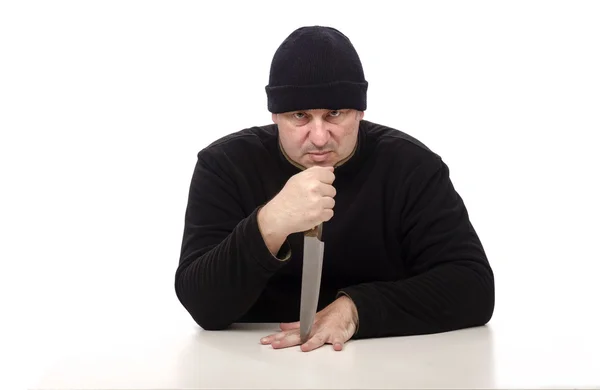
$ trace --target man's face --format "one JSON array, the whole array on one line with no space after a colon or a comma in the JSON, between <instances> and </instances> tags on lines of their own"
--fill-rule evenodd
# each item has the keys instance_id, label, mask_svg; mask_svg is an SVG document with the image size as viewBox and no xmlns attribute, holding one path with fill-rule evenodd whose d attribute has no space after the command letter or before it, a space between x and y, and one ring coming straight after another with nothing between
<instances>
[{"instance_id":1,"label":"man's face","mask_svg":"<svg viewBox=\"0 0 600 390\"><path fill-rule=\"evenodd\" d=\"M272 115L273 122L278 125L280 140L283 148L290 159L307 168L317 165L322 166L332 166L349 156L354 149L357 138L359 123L364 116L364 112L348 109L333 110L315 109L316 110L296 111Z\"/></svg>"}]
</instances>

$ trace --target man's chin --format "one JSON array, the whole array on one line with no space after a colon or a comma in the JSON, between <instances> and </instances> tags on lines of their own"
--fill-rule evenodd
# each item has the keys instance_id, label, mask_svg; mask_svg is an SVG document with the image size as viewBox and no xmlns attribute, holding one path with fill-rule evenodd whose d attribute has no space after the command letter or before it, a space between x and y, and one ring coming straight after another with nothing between
<instances>
[{"instance_id":1,"label":"man's chin","mask_svg":"<svg viewBox=\"0 0 600 390\"><path fill-rule=\"evenodd\" d=\"M325 167L334 166L335 164L336 163L330 160L322 161L312 161L309 159L307 159L304 163L303 165L308 168L315 166Z\"/></svg>"},{"instance_id":2,"label":"man's chin","mask_svg":"<svg viewBox=\"0 0 600 390\"><path fill-rule=\"evenodd\" d=\"M310 153L305 156L305 160L307 164L314 165L325 166L332 165L332 163L334 159L334 153L332 152L326 152L328 153L320 154L312 154Z\"/></svg>"}]
</instances>

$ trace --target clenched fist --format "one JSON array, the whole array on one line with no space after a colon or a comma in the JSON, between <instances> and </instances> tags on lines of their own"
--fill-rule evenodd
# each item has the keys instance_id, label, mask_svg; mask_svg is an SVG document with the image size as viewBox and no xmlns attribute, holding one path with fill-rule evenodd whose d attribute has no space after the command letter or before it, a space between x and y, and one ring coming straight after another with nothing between
<instances>
[{"instance_id":1,"label":"clenched fist","mask_svg":"<svg viewBox=\"0 0 600 390\"><path fill-rule=\"evenodd\" d=\"M267 217L280 233L286 236L293 233L307 231L324 222L328 221L333 217L336 191L332 184L335 180L334 167L327 167L313 166L291 177L280 192L268 203L264 207Z\"/></svg>"}]
</instances>

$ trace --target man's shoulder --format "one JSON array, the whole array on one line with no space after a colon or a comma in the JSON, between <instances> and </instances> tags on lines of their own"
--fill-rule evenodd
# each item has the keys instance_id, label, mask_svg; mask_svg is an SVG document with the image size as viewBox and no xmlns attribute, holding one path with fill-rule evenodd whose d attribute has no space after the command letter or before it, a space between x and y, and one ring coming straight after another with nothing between
<instances>
[{"instance_id":1,"label":"man's shoulder","mask_svg":"<svg viewBox=\"0 0 600 390\"><path fill-rule=\"evenodd\" d=\"M234 156L238 155L247 157L254 152L263 152L268 149L269 145L276 141L277 133L276 125L272 124L270 125L254 126L235 131L220 137L212 141L198 152L198 158L207 158L223 156L223 155Z\"/></svg>"},{"instance_id":2,"label":"man's shoulder","mask_svg":"<svg viewBox=\"0 0 600 390\"><path fill-rule=\"evenodd\" d=\"M363 124L366 136L373 148L374 155L387 159L391 158L404 164L411 163L410 165L418 165L422 163L438 161L441 157L423 142L414 136L406 132L393 127L369 121L363 121Z\"/></svg>"}]
</instances>

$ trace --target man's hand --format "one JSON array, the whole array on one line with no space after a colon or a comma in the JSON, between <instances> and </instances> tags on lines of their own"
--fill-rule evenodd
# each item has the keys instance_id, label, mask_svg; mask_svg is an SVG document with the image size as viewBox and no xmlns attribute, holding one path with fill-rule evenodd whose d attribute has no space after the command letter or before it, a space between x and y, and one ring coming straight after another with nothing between
<instances>
[{"instance_id":1,"label":"man's hand","mask_svg":"<svg viewBox=\"0 0 600 390\"><path fill-rule=\"evenodd\" d=\"M261 229L275 231L286 237L291 234L310 230L321 223L328 221L333 217L334 213L336 190L332 184L335 180L334 167L326 167L314 166L290 177L280 192L263 207L259 215L262 224Z\"/></svg>"},{"instance_id":2,"label":"man's hand","mask_svg":"<svg viewBox=\"0 0 600 390\"><path fill-rule=\"evenodd\" d=\"M314 323L309 338L306 343L301 345L301 350L305 352L313 350L320 347L325 344L332 344L334 349L338 351L342 350L344 344L353 336L356 331L358 323L358 313L355 305L349 297L345 296L341 296L321 311L316 314ZM299 326L299 322L283 323L280 326L282 331L278 333L267 336L261 339L262 344L270 345L276 349L294 346L301 344Z\"/></svg>"}]
</instances>

